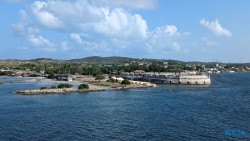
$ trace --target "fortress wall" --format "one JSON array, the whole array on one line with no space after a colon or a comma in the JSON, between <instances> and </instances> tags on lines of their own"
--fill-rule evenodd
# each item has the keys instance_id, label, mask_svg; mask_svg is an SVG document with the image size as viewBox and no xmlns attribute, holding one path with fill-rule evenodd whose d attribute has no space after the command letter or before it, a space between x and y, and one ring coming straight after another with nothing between
<instances>
[{"instance_id":1,"label":"fortress wall","mask_svg":"<svg viewBox=\"0 0 250 141\"><path fill-rule=\"evenodd\" d=\"M203 75L192 75L188 76L184 75L186 76L180 76L180 84L188 85L192 84L190 85L206 85L211 84L211 80L209 76Z\"/></svg>"}]
</instances>

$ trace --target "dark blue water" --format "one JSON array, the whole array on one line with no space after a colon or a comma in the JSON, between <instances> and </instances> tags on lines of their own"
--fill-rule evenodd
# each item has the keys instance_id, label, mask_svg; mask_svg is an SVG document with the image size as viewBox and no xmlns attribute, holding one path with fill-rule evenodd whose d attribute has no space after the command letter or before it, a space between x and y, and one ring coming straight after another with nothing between
<instances>
[{"instance_id":1,"label":"dark blue water","mask_svg":"<svg viewBox=\"0 0 250 141\"><path fill-rule=\"evenodd\" d=\"M39 95L29 95L27 96L12 94L12 91L23 89L31 89L38 88L49 85L48 83L16 83L0 85L0 140L250 140L250 74L223 74L220 78L215 75L212 78L212 85L207 87L203 86L180 86L176 85L160 86L153 88L137 89L133 89L121 91L111 91L82 93ZM245 135L235 136L229 136L224 134L224 130L241 130L245 132ZM6 78L0 78L0 82L6 80Z\"/></svg>"}]
</instances>

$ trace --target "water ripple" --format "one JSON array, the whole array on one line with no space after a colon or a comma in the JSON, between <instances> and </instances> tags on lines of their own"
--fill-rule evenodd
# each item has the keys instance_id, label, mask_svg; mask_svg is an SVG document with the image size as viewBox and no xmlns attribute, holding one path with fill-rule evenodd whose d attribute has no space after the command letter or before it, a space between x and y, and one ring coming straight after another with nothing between
<instances>
[{"instance_id":1,"label":"water ripple","mask_svg":"<svg viewBox=\"0 0 250 141\"><path fill-rule=\"evenodd\" d=\"M1 100L0 105L0 139L5 140L103 140L194 140L250 140L250 121L249 117L250 113L250 90L249 86L250 82L250 74L225 74L219 78L212 76L212 86L180 86L176 85L164 86L158 86L153 88L139 89L132 89L124 91L110 91L83 93L73 93L69 95L43 95L25 96L15 95L10 92L20 89L33 89L47 84L35 84L29 83L21 84L6 84L0 86L0 96ZM225 129L234 129L243 130L248 134L244 137L232 137L223 135ZM244 79L244 83L240 83Z\"/></svg>"}]
</instances>

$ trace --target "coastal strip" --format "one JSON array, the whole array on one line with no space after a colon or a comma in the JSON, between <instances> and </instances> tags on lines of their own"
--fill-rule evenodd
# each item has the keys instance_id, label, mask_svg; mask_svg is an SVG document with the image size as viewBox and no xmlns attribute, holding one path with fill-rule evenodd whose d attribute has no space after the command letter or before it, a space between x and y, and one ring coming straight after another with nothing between
<instances>
[{"instance_id":1,"label":"coastal strip","mask_svg":"<svg viewBox=\"0 0 250 141\"><path fill-rule=\"evenodd\" d=\"M68 88L58 89L43 89L27 90L22 90L16 91L13 93L17 94L26 95L45 94L60 94L76 92L95 92L99 91L114 90L124 90L128 89L143 88L152 87L156 85L144 85L132 84L130 85L122 85L115 87L105 87L97 88L81 89Z\"/></svg>"},{"instance_id":2,"label":"coastal strip","mask_svg":"<svg viewBox=\"0 0 250 141\"><path fill-rule=\"evenodd\" d=\"M96 88L88 89L77 89L68 88L64 89L45 89L39 90L41 89L31 90L21 90L13 92L16 94L26 95L41 94L61 94L65 93L80 92L91 92L100 91L104 91L107 89L100 89Z\"/></svg>"}]
</instances>

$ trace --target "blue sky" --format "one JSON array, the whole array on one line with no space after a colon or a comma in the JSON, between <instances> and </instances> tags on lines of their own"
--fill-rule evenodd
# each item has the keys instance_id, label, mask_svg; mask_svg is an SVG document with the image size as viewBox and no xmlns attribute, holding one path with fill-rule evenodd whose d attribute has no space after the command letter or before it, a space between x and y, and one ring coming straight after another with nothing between
<instances>
[{"instance_id":1,"label":"blue sky","mask_svg":"<svg viewBox=\"0 0 250 141\"><path fill-rule=\"evenodd\" d=\"M250 62L250 8L249 10L250 1L246 0L192 0L188 1L178 0L46 0L42 1L24 0L0 0L0 37L1 41L0 52L0 59L26 59L41 58L68 59L81 58L91 56L124 56L138 58L174 59L185 61L210 61L233 62Z\"/></svg>"}]
</instances>

